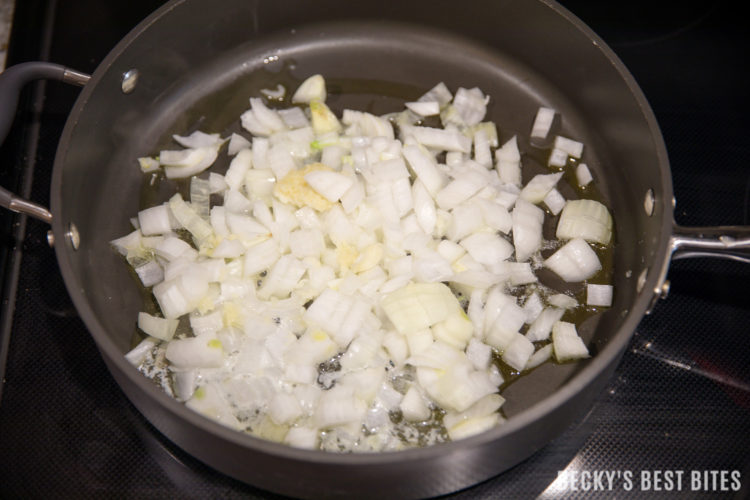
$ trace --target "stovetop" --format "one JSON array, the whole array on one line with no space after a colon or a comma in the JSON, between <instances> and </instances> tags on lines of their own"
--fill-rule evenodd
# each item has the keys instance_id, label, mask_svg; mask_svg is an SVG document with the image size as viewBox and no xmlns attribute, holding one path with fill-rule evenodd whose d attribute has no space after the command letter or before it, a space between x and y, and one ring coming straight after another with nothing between
<instances>
[{"instance_id":1,"label":"stovetop","mask_svg":"<svg viewBox=\"0 0 750 500\"><path fill-rule=\"evenodd\" d=\"M612 380L587 414L553 442L514 469L448 498L666 497L747 497L750 490L750 303L746 300L750 266L736 262L702 259L673 262L669 274L671 293L641 322ZM47 245L45 224L1 211L0 270L3 277L0 329L0 367L4 368L0 397L0 498L99 497L136 498L268 498L273 496L215 472L172 445L135 410L109 374L65 290L52 249ZM746 144L750 131L750 72L746 65L750 44L738 1L591 2L571 0L562 2L607 41L638 80L661 125L672 165L677 222L684 225L750 224L750 150ZM45 58L89 73L128 30L162 3L157 1L102 2L98 0L25 0L17 3L7 63ZM50 82L25 89L15 128L0 152L2 184L48 205L51 169L57 141L78 91Z\"/></svg>"}]
</instances>

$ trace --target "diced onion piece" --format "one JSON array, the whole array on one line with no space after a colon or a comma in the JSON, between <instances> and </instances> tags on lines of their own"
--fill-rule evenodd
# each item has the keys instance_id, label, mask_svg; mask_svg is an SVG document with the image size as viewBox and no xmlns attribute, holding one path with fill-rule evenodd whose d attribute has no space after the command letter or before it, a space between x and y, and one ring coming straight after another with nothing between
<instances>
[{"instance_id":1,"label":"diced onion piece","mask_svg":"<svg viewBox=\"0 0 750 500\"><path fill-rule=\"evenodd\" d=\"M227 189L227 185L224 179L223 175L213 172L209 173L209 190L210 194L214 194L221 193Z\"/></svg>"},{"instance_id":2,"label":"diced onion piece","mask_svg":"<svg viewBox=\"0 0 750 500\"><path fill-rule=\"evenodd\" d=\"M319 100L311 100L309 104L311 113L313 129L316 135L322 135L333 132L340 132L342 127L337 117L328 107L325 103Z\"/></svg>"},{"instance_id":3,"label":"diced onion piece","mask_svg":"<svg viewBox=\"0 0 750 500\"><path fill-rule=\"evenodd\" d=\"M426 147L441 151L457 151L465 153L470 153L472 143L471 139L462 134L456 130L449 130L429 127L418 126L408 128L408 130L419 143Z\"/></svg>"},{"instance_id":4,"label":"diced onion piece","mask_svg":"<svg viewBox=\"0 0 750 500\"><path fill-rule=\"evenodd\" d=\"M187 136L172 135L173 139L182 146L186 148L192 148L213 147L217 146L223 142L218 133L212 134L207 134L199 130L197 130Z\"/></svg>"},{"instance_id":5,"label":"diced onion piece","mask_svg":"<svg viewBox=\"0 0 750 500\"><path fill-rule=\"evenodd\" d=\"M492 168L492 155L490 149L490 142L487 133L484 129L480 129L475 132L473 137L474 145L474 160L479 164L487 168Z\"/></svg>"},{"instance_id":6,"label":"diced onion piece","mask_svg":"<svg viewBox=\"0 0 750 500\"><path fill-rule=\"evenodd\" d=\"M268 415L278 425L290 423L303 415L304 411L298 400L293 394L283 393L276 393L270 401L268 405Z\"/></svg>"},{"instance_id":7,"label":"diced onion piece","mask_svg":"<svg viewBox=\"0 0 750 500\"><path fill-rule=\"evenodd\" d=\"M467 200L485 186L485 178L481 175L475 172L470 171L454 179L437 194L435 199L438 206L446 210L452 209Z\"/></svg>"},{"instance_id":8,"label":"diced onion piece","mask_svg":"<svg viewBox=\"0 0 750 500\"><path fill-rule=\"evenodd\" d=\"M520 194L520 198L535 204L542 202L550 191L555 187L562 176L562 172L551 174L539 174L535 176L525 185Z\"/></svg>"},{"instance_id":9,"label":"diced onion piece","mask_svg":"<svg viewBox=\"0 0 750 500\"><path fill-rule=\"evenodd\" d=\"M137 367L141 364L147 355L157 344L157 340L148 336L140 342L137 346L125 354L125 358L133 365Z\"/></svg>"},{"instance_id":10,"label":"diced onion piece","mask_svg":"<svg viewBox=\"0 0 750 500\"><path fill-rule=\"evenodd\" d=\"M447 286L441 283L420 283L418 284L410 284L385 296L381 301L381 305L384 311L399 332L405 335L415 331L422 330L444 320L450 315L464 313L455 296Z\"/></svg>"},{"instance_id":11,"label":"diced onion piece","mask_svg":"<svg viewBox=\"0 0 750 500\"><path fill-rule=\"evenodd\" d=\"M190 207L203 219L208 220L210 213L210 189L208 180L193 176L191 179L190 184Z\"/></svg>"},{"instance_id":12,"label":"diced onion piece","mask_svg":"<svg viewBox=\"0 0 750 500\"><path fill-rule=\"evenodd\" d=\"M419 391L415 386L411 386L406 393L399 406L403 416L407 421L414 422L422 421L427 419L431 416L431 411L425 402Z\"/></svg>"},{"instance_id":13,"label":"diced onion piece","mask_svg":"<svg viewBox=\"0 0 750 500\"><path fill-rule=\"evenodd\" d=\"M164 272L162 267L154 259L146 263L136 267L135 271L138 275L144 287L150 287L159 283L164 279Z\"/></svg>"},{"instance_id":14,"label":"diced onion piece","mask_svg":"<svg viewBox=\"0 0 750 500\"><path fill-rule=\"evenodd\" d=\"M264 127L272 132L280 131L285 129L285 125L276 111L267 107L261 98L255 98L251 97L250 99L251 109L256 120Z\"/></svg>"},{"instance_id":15,"label":"diced onion piece","mask_svg":"<svg viewBox=\"0 0 750 500\"><path fill-rule=\"evenodd\" d=\"M138 328L149 335L158 339L165 341L171 340L175 332L178 325L178 320L174 319L170 319L153 316L144 312L140 312L138 316Z\"/></svg>"},{"instance_id":16,"label":"diced onion piece","mask_svg":"<svg viewBox=\"0 0 750 500\"><path fill-rule=\"evenodd\" d=\"M483 432L497 425L501 418L497 412L504 402L504 398L498 394L489 394L476 402L471 407L460 413L448 412L444 418L444 424L452 440L459 440L478 433Z\"/></svg>"},{"instance_id":17,"label":"diced onion piece","mask_svg":"<svg viewBox=\"0 0 750 500\"><path fill-rule=\"evenodd\" d=\"M508 280L511 285L515 286L533 283L537 282L538 280L529 262L505 262L503 266L502 266L508 275Z\"/></svg>"},{"instance_id":18,"label":"diced onion piece","mask_svg":"<svg viewBox=\"0 0 750 500\"><path fill-rule=\"evenodd\" d=\"M531 324L526 332L526 336L530 341L535 342L547 340L554 324L561 319L565 311L562 309L555 307L547 307L541 311L541 312Z\"/></svg>"},{"instance_id":19,"label":"diced onion piece","mask_svg":"<svg viewBox=\"0 0 750 500\"><path fill-rule=\"evenodd\" d=\"M332 203L338 201L354 183L354 179L352 177L336 172L320 170L310 172L304 176L305 181L318 193Z\"/></svg>"},{"instance_id":20,"label":"diced onion piece","mask_svg":"<svg viewBox=\"0 0 750 500\"><path fill-rule=\"evenodd\" d=\"M514 135L495 152L496 168L500 179L503 183L521 186L521 177L520 154L517 143L517 139Z\"/></svg>"},{"instance_id":21,"label":"diced onion piece","mask_svg":"<svg viewBox=\"0 0 750 500\"><path fill-rule=\"evenodd\" d=\"M609 244L612 236L612 218L607 208L598 201L586 199L568 201L561 213L557 228L556 235L558 239L566 239L581 238L587 241L598 243L605 245Z\"/></svg>"},{"instance_id":22,"label":"diced onion piece","mask_svg":"<svg viewBox=\"0 0 750 500\"><path fill-rule=\"evenodd\" d=\"M479 232L461 240L460 245L465 248L470 255L478 262L485 264L491 264L500 262L509 258L513 252L513 245L503 238L493 233Z\"/></svg>"},{"instance_id":23,"label":"diced onion piece","mask_svg":"<svg viewBox=\"0 0 750 500\"><path fill-rule=\"evenodd\" d=\"M526 315L523 309L516 304L514 300L508 300L498 311L491 322L484 340L488 344L502 352L510 346L520 329L526 321ZM492 308L488 307L488 311Z\"/></svg>"},{"instance_id":24,"label":"diced onion piece","mask_svg":"<svg viewBox=\"0 0 750 500\"><path fill-rule=\"evenodd\" d=\"M241 149L230 163L229 167L224 177L224 181L230 189L239 190L244 183L246 174L252 166L252 159L253 157L251 149Z\"/></svg>"},{"instance_id":25,"label":"diced onion piece","mask_svg":"<svg viewBox=\"0 0 750 500\"><path fill-rule=\"evenodd\" d=\"M441 369L422 367L417 368L417 376L420 383L431 398L445 409L451 411L464 411L483 397L496 392L498 388L490 381L486 372L474 371L463 353L458 352L463 359L459 358L452 364L445 366Z\"/></svg>"},{"instance_id":26,"label":"diced onion piece","mask_svg":"<svg viewBox=\"0 0 750 500\"><path fill-rule=\"evenodd\" d=\"M352 388L337 384L329 390L323 392L318 401L314 416L314 420L320 428L326 428L354 422L360 422L366 413L367 407L365 403L354 396Z\"/></svg>"},{"instance_id":27,"label":"diced onion piece","mask_svg":"<svg viewBox=\"0 0 750 500\"><path fill-rule=\"evenodd\" d=\"M477 124L482 121L486 113L487 99L479 88L475 87L471 89L459 88L454 97L452 103L456 111L461 117L463 123L469 126Z\"/></svg>"},{"instance_id":28,"label":"diced onion piece","mask_svg":"<svg viewBox=\"0 0 750 500\"><path fill-rule=\"evenodd\" d=\"M446 104L450 102L453 98L452 94L444 83L440 82L434 87L429 91L423 95L417 100L420 102L428 102L435 101L439 103L441 107Z\"/></svg>"},{"instance_id":29,"label":"diced onion piece","mask_svg":"<svg viewBox=\"0 0 750 500\"><path fill-rule=\"evenodd\" d=\"M532 138L539 138L543 139L547 137L553 123L555 115L555 110L547 107L540 107L538 110L533 123L532 129L530 134Z\"/></svg>"},{"instance_id":30,"label":"diced onion piece","mask_svg":"<svg viewBox=\"0 0 750 500\"><path fill-rule=\"evenodd\" d=\"M552 343L555 357L558 362L563 362L575 359L587 358L590 356L587 348L583 341L579 336L574 323L559 321L553 326L552 333Z\"/></svg>"},{"instance_id":31,"label":"diced onion piece","mask_svg":"<svg viewBox=\"0 0 750 500\"><path fill-rule=\"evenodd\" d=\"M440 110L440 104L436 101L427 101L421 102L409 102L405 103L406 107L413 112L421 116L433 116L439 114Z\"/></svg>"},{"instance_id":32,"label":"diced onion piece","mask_svg":"<svg viewBox=\"0 0 750 500\"><path fill-rule=\"evenodd\" d=\"M544 266L549 268L557 274L564 280L568 282L577 282L585 280L595 275L602 267L597 255L585 240L580 238L576 238L571 240L544 261Z\"/></svg>"},{"instance_id":33,"label":"diced onion piece","mask_svg":"<svg viewBox=\"0 0 750 500\"><path fill-rule=\"evenodd\" d=\"M513 339L503 352L501 359L507 364L516 370L523 371L528 361L534 352L534 346L529 339L522 334L518 333L514 335Z\"/></svg>"},{"instance_id":34,"label":"diced onion piece","mask_svg":"<svg viewBox=\"0 0 750 500\"><path fill-rule=\"evenodd\" d=\"M145 236L168 233L177 227L177 223L172 214L167 204L164 204L142 210L138 214L138 220L141 233Z\"/></svg>"},{"instance_id":35,"label":"diced onion piece","mask_svg":"<svg viewBox=\"0 0 750 500\"><path fill-rule=\"evenodd\" d=\"M218 309L213 312L208 314L202 315L193 312L189 317L190 326L195 336L198 336L206 334L217 334L224 326L223 316L221 311Z\"/></svg>"},{"instance_id":36,"label":"diced onion piece","mask_svg":"<svg viewBox=\"0 0 750 500\"><path fill-rule=\"evenodd\" d=\"M227 153L231 156L235 155L242 150L251 148L251 142L247 139L239 134L232 132L228 145Z\"/></svg>"},{"instance_id":37,"label":"diced onion piece","mask_svg":"<svg viewBox=\"0 0 750 500\"><path fill-rule=\"evenodd\" d=\"M308 103L315 101L325 102L327 97L325 81L323 75L317 74L307 78L296 90L292 97L292 102L297 103Z\"/></svg>"},{"instance_id":38,"label":"diced onion piece","mask_svg":"<svg viewBox=\"0 0 750 500\"><path fill-rule=\"evenodd\" d=\"M189 231L200 245L208 241L214 234L213 229L209 223L198 215L182 198L178 192L169 201L169 207L173 215L182 226Z\"/></svg>"},{"instance_id":39,"label":"diced onion piece","mask_svg":"<svg viewBox=\"0 0 750 500\"><path fill-rule=\"evenodd\" d=\"M603 306L608 307L612 305L613 291L613 285L597 284L587 284L587 305L594 306Z\"/></svg>"},{"instance_id":40,"label":"diced onion piece","mask_svg":"<svg viewBox=\"0 0 750 500\"><path fill-rule=\"evenodd\" d=\"M521 262L527 261L541 247L542 241L542 232L544 217L544 212L538 207L524 200L518 199L511 214L512 218L512 223L513 239L515 250L516 261Z\"/></svg>"},{"instance_id":41,"label":"diced onion piece","mask_svg":"<svg viewBox=\"0 0 750 500\"><path fill-rule=\"evenodd\" d=\"M574 158L579 159L582 155L584 145L580 142L561 136L556 136L553 149L563 151L568 155Z\"/></svg>"},{"instance_id":42,"label":"diced onion piece","mask_svg":"<svg viewBox=\"0 0 750 500\"><path fill-rule=\"evenodd\" d=\"M160 161L164 168L166 177L171 179L180 178L186 178L202 172L213 164L218 155L218 146L209 146L191 149L186 149L178 151L160 151Z\"/></svg>"},{"instance_id":43,"label":"diced onion piece","mask_svg":"<svg viewBox=\"0 0 750 500\"><path fill-rule=\"evenodd\" d=\"M543 200L544 203L553 215L558 215L563 209L566 203L566 201L562 194L556 189L553 189L549 191Z\"/></svg>"},{"instance_id":44,"label":"diced onion piece","mask_svg":"<svg viewBox=\"0 0 750 500\"><path fill-rule=\"evenodd\" d=\"M568 153L560 149L555 148L551 152L548 161L548 166L560 167L564 167L567 163L568 157Z\"/></svg>"},{"instance_id":45,"label":"diced onion piece","mask_svg":"<svg viewBox=\"0 0 750 500\"><path fill-rule=\"evenodd\" d=\"M308 449L313 449L318 446L319 437L319 433L318 429L306 427L299 427L295 426L295 427L290 428L284 439L284 443L295 448Z\"/></svg>"},{"instance_id":46,"label":"diced onion piece","mask_svg":"<svg viewBox=\"0 0 750 500\"><path fill-rule=\"evenodd\" d=\"M593 181L593 177L586 163L579 163L576 169L576 176L579 186L583 187L587 185Z\"/></svg>"},{"instance_id":47,"label":"diced onion piece","mask_svg":"<svg viewBox=\"0 0 750 500\"><path fill-rule=\"evenodd\" d=\"M530 357L524 369L525 370L530 370L540 365L550 359L553 353L553 345L550 343L539 349Z\"/></svg>"},{"instance_id":48,"label":"diced onion piece","mask_svg":"<svg viewBox=\"0 0 750 500\"><path fill-rule=\"evenodd\" d=\"M523 306L524 312L527 314L526 323L529 324L533 323L537 318L544 308L542 301L538 293L534 292L526 300Z\"/></svg>"},{"instance_id":49,"label":"diced onion piece","mask_svg":"<svg viewBox=\"0 0 750 500\"><path fill-rule=\"evenodd\" d=\"M217 368L221 366L224 358L222 346L221 342L214 336L210 335L178 339L168 342L166 350L166 358L176 367L181 369L202 368Z\"/></svg>"},{"instance_id":50,"label":"diced onion piece","mask_svg":"<svg viewBox=\"0 0 750 500\"><path fill-rule=\"evenodd\" d=\"M310 122L302 109L298 107L293 107L291 108L278 110L279 115L288 129L298 129L308 127L310 126Z\"/></svg>"},{"instance_id":51,"label":"diced onion piece","mask_svg":"<svg viewBox=\"0 0 750 500\"><path fill-rule=\"evenodd\" d=\"M161 165L158 159L150 157L139 157L138 160L140 168L143 173L149 173L157 171Z\"/></svg>"},{"instance_id":52,"label":"diced onion piece","mask_svg":"<svg viewBox=\"0 0 750 500\"><path fill-rule=\"evenodd\" d=\"M185 403L187 407L232 429L239 430L243 428L243 426L234 415L231 407L222 393L223 391L218 388L216 384L210 383L196 388L192 397Z\"/></svg>"},{"instance_id":53,"label":"diced onion piece","mask_svg":"<svg viewBox=\"0 0 750 500\"><path fill-rule=\"evenodd\" d=\"M568 309L577 307L578 303L575 298L565 294L560 293L552 295L547 298L548 303L553 306L562 309Z\"/></svg>"},{"instance_id":54,"label":"diced onion piece","mask_svg":"<svg viewBox=\"0 0 750 500\"><path fill-rule=\"evenodd\" d=\"M434 196L442 188L445 183L445 176L438 168L433 158L421 151L419 147L412 145L408 145L403 148L403 155L411 168L428 191Z\"/></svg>"},{"instance_id":55,"label":"diced onion piece","mask_svg":"<svg viewBox=\"0 0 750 500\"><path fill-rule=\"evenodd\" d=\"M279 258L279 251L277 242L272 239L268 239L252 246L246 250L244 259L243 276L250 277L270 268Z\"/></svg>"},{"instance_id":56,"label":"diced onion piece","mask_svg":"<svg viewBox=\"0 0 750 500\"><path fill-rule=\"evenodd\" d=\"M466 352L467 357L476 370L484 370L488 369L492 360L492 351L491 347L475 338L472 338L467 345Z\"/></svg>"}]
</instances>

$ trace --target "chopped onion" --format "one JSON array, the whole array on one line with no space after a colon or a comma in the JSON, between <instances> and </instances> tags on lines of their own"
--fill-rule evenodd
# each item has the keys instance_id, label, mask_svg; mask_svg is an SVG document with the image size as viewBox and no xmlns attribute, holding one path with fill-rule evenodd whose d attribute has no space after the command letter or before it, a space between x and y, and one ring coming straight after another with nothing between
<instances>
[{"instance_id":1,"label":"chopped onion","mask_svg":"<svg viewBox=\"0 0 750 500\"><path fill-rule=\"evenodd\" d=\"M547 107L540 107L538 110L533 123L530 135L533 138L538 138L545 139L548 135L554 120L555 114L555 110Z\"/></svg>"},{"instance_id":2,"label":"chopped onion","mask_svg":"<svg viewBox=\"0 0 750 500\"><path fill-rule=\"evenodd\" d=\"M433 116L439 114L440 110L440 104L436 101L421 101L419 102L409 102L405 103L406 107L413 112L421 116Z\"/></svg>"},{"instance_id":3,"label":"chopped onion","mask_svg":"<svg viewBox=\"0 0 750 500\"><path fill-rule=\"evenodd\" d=\"M442 81L434 87L429 91L423 95L417 100L420 102L429 102L434 101L439 103L441 107L446 104L450 102L453 98L453 96L447 87Z\"/></svg>"},{"instance_id":4,"label":"chopped onion","mask_svg":"<svg viewBox=\"0 0 750 500\"><path fill-rule=\"evenodd\" d=\"M325 104L327 93L322 75L313 75L294 92L291 101L308 105L273 110L263 99L253 96L239 123L250 135L232 134L228 141L229 165L225 173L210 172L203 180L195 175L212 164L226 139L199 131L174 138L184 149L162 151L159 159L143 157L140 162L147 171L163 165L167 178L191 177L189 203L176 193L167 203L141 211L133 222L136 231L111 243L135 269L144 286L151 287L162 316L140 313L138 326L155 340L142 343L126 357L151 374L156 360L167 358L166 379L178 401L230 427L301 448L364 450L394 449L440 435L457 440L500 424L502 365L518 372L534 368L554 354L561 361L589 355L575 330L560 321L566 309L578 307L576 300L540 284L535 272L542 264L569 281L589 280L602 266L589 243L610 245L612 225L608 210L585 200L566 201L557 188L564 172L554 168L522 184L520 139L513 135L500 146L497 124L485 120L489 98L478 88L458 88L454 97L442 82L402 110L382 116L346 108L340 118ZM583 143L557 135L550 157L551 166L582 165ZM560 214L557 238L569 241L544 261L541 250L558 248L558 242L542 241L545 213ZM542 107L537 113L531 139L548 137L556 111ZM587 284L587 304L604 305L609 286ZM283 86L260 92L271 100L287 93ZM441 126L423 126L420 117L439 115ZM404 418L394 423L389 415L396 411Z\"/></svg>"},{"instance_id":5,"label":"chopped onion","mask_svg":"<svg viewBox=\"0 0 750 500\"><path fill-rule=\"evenodd\" d=\"M512 340L503 352L502 357L503 361L513 368L519 371L524 370L529 360L534 352L534 346L531 341L519 333L514 335Z\"/></svg>"},{"instance_id":6,"label":"chopped onion","mask_svg":"<svg viewBox=\"0 0 750 500\"><path fill-rule=\"evenodd\" d=\"M479 88L475 87L471 89L459 88L456 93L453 99L453 105L460 116L464 124L471 126L477 124L482 121L486 113L487 99Z\"/></svg>"},{"instance_id":7,"label":"chopped onion","mask_svg":"<svg viewBox=\"0 0 750 500\"><path fill-rule=\"evenodd\" d=\"M552 331L552 339L555 358L560 362L589 357L589 352L583 341L578 335L575 324L567 322L558 321L554 325Z\"/></svg>"},{"instance_id":8,"label":"chopped onion","mask_svg":"<svg viewBox=\"0 0 750 500\"><path fill-rule=\"evenodd\" d=\"M552 188L547 194L544 198L543 201L547 207L553 215L558 215L563 209L566 203L566 201L562 194L556 189Z\"/></svg>"},{"instance_id":9,"label":"chopped onion","mask_svg":"<svg viewBox=\"0 0 750 500\"><path fill-rule=\"evenodd\" d=\"M594 306L603 306L608 307L612 305L613 291L612 285L600 284L587 284L587 305Z\"/></svg>"},{"instance_id":10,"label":"chopped onion","mask_svg":"<svg viewBox=\"0 0 750 500\"><path fill-rule=\"evenodd\" d=\"M207 134L201 131L197 130L187 136L173 135L173 139L185 148L194 148L215 147L219 145L223 142L219 135L220 134Z\"/></svg>"},{"instance_id":11,"label":"chopped onion","mask_svg":"<svg viewBox=\"0 0 750 500\"><path fill-rule=\"evenodd\" d=\"M145 236L163 234L168 233L179 226L171 212L167 204L162 204L157 206L145 209L138 213L138 221L141 233Z\"/></svg>"},{"instance_id":12,"label":"chopped onion","mask_svg":"<svg viewBox=\"0 0 750 500\"><path fill-rule=\"evenodd\" d=\"M556 235L558 239L566 239L581 238L587 241L594 242L606 245L610 242L612 234L612 218L605 206L596 200L582 199L580 200L572 200L567 203L561 213L557 228Z\"/></svg>"},{"instance_id":13,"label":"chopped onion","mask_svg":"<svg viewBox=\"0 0 750 500\"><path fill-rule=\"evenodd\" d=\"M520 198L535 204L542 202L550 191L554 188L562 176L562 173L557 173L553 174L539 174L534 177L525 185L520 194Z\"/></svg>"},{"instance_id":14,"label":"chopped onion","mask_svg":"<svg viewBox=\"0 0 750 500\"><path fill-rule=\"evenodd\" d=\"M565 152L568 155L572 157L577 159L582 156L583 148L583 143L561 136L556 136L554 144L554 149Z\"/></svg>"},{"instance_id":15,"label":"chopped onion","mask_svg":"<svg viewBox=\"0 0 750 500\"><path fill-rule=\"evenodd\" d=\"M431 412L417 388L412 385L406 393L399 406L400 409L404 418L409 421L422 421L428 419L430 416Z\"/></svg>"},{"instance_id":16,"label":"chopped onion","mask_svg":"<svg viewBox=\"0 0 750 500\"><path fill-rule=\"evenodd\" d=\"M535 342L543 341L548 339L554 324L561 319L565 311L562 309L555 307L549 307L542 310L535 320L531 324L526 332L526 336L530 341Z\"/></svg>"},{"instance_id":17,"label":"chopped onion","mask_svg":"<svg viewBox=\"0 0 750 500\"><path fill-rule=\"evenodd\" d=\"M247 139L239 134L235 133L232 133L228 144L227 152L231 157L244 149L251 149L251 142Z\"/></svg>"},{"instance_id":18,"label":"chopped onion","mask_svg":"<svg viewBox=\"0 0 750 500\"><path fill-rule=\"evenodd\" d=\"M548 166L559 167L564 167L567 163L568 157L568 153L560 149L555 148L551 152L548 161Z\"/></svg>"},{"instance_id":19,"label":"chopped onion","mask_svg":"<svg viewBox=\"0 0 750 500\"><path fill-rule=\"evenodd\" d=\"M565 294L554 294L547 298L548 303L553 306L562 309L568 309L577 307L578 303L575 298Z\"/></svg>"},{"instance_id":20,"label":"chopped onion","mask_svg":"<svg viewBox=\"0 0 750 500\"><path fill-rule=\"evenodd\" d=\"M297 103L309 103L313 101L319 101L324 102L327 96L325 82L323 75L317 74L306 79L296 90L292 98L292 102Z\"/></svg>"},{"instance_id":21,"label":"chopped onion","mask_svg":"<svg viewBox=\"0 0 750 500\"><path fill-rule=\"evenodd\" d=\"M601 264L595 252L591 248L586 241L580 238L576 238L571 240L546 260L544 261L544 265L553 271L566 281L571 282L576 282L585 280L591 277L602 268Z\"/></svg>"},{"instance_id":22,"label":"chopped onion","mask_svg":"<svg viewBox=\"0 0 750 500\"><path fill-rule=\"evenodd\" d=\"M514 208L511 214L512 218L512 223L513 239L515 250L516 261L521 262L527 261L541 246L542 242L542 230L544 218L544 213L540 208L520 198L516 203Z\"/></svg>"},{"instance_id":23,"label":"chopped onion","mask_svg":"<svg viewBox=\"0 0 750 500\"><path fill-rule=\"evenodd\" d=\"M144 312L140 312L138 316L138 328L149 335L161 340L168 341L172 339L178 325L178 320L174 319L169 319L153 316Z\"/></svg>"},{"instance_id":24,"label":"chopped onion","mask_svg":"<svg viewBox=\"0 0 750 500\"><path fill-rule=\"evenodd\" d=\"M167 178L186 178L202 172L212 165L218 156L218 146L208 146L191 149L187 149L176 151L160 151L160 162L164 167L164 171Z\"/></svg>"},{"instance_id":25,"label":"chopped onion","mask_svg":"<svg viewBox=\"0 0 750 500\"><path fill-rule=\"evenodd\" d=\"M465 153L470 153L472 140L455 130L441 129L421 126L407 127L406 132L413 136L417 142L426 147L441 151L457 151Z\"/></svg>"},{"instance_id":26,"label":"chopped onion","mask_svg":"<svg viewBox=\"0 0 750 500\"><path fill-rule=\"evenodd\" d=\"M524 370L530 370L540 365L548 360L552 356L553 350L553 344L548 344L543 347L537 350L528 360Z\"/></svg>"},{"instance_id":27,"label":"chopped onion","mask_svg":"<svg viewBox=\"0 0 750 500\"><path fill-rule=\"evenodd\" d=\"M586 186L593 181L593 177L588 167L585 163L579 163L576 169L576 176L579 186L583 187Z\"/></svg>"}]
</instances>

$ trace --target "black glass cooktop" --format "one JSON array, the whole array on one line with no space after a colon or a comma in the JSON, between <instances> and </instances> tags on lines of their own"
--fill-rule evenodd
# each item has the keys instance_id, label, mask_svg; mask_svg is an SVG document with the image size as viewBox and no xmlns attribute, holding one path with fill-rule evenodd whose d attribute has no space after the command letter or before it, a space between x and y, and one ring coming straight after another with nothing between
<instances>
[{"instance_id":1,"label":"black glass cooktop","mask_svg":"<svg viewBox=\"0 0 750 500\"><path fill-rule=\"evenodd\" d=\"M455 498L670 497L747 497L750 486L750 308L746 293L750 278L750 264L702 259L674 262L668 275L672 285L669 297L641 322L615 375L587 415L556 440L518 466L485 483L450 496ZM273 496L231 479L199 463L166 440L133 408L108 373L90 337L68 298L42 223L1 212L0 252L3 292L0 327L0 365L3 369L0 405L0 498L114 497L121 498L265 498ZM639 81L662 127L672 166L679 223L686 225L750 224L750 73L747 62L750 44L739 1L590 2L572 0L563 2L609 43ZM161 3L157 1L102 2L98 0L17 0L8 63L42 58L90 72L127 31ZM48 204L51 167L58 138L78 90L51 83L25 89L15 127L1 153L0 173L3 184Z\"/></svg>"}]
</instances>

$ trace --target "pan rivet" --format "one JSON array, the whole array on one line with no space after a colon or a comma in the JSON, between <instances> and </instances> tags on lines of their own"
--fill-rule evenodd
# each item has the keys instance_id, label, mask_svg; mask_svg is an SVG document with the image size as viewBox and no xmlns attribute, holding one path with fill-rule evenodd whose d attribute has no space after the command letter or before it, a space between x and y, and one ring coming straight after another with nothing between
<instances>
[{"instance_id":1,"label":"pan rivet","mask_svg":"<svg viewBox=\"0 0 750 500\"><path fill-rule=\"evenodd\" d=\"M655 200L654 193L653 189L648 189L645 196L644 203L644 208L646 213L649 217L653 215Z\"/></svg>"},{"instance_id":2,"label":"pan rivet","mask_svg":"<svg viewBox=\"0 0 750 500\"><path fill-rule=\"evenodd\" d=\"M656 291L659 296L660 299L664 299L668 296L670 289L671 284L669 280L665 280L664 282Z\"/></svg>"},{"instance_id":3,"label":"pan rivet","mask_svg":"<svg viewBox=\"0 0 750 500\"><path fill-rule=\"evenodd\" d=\"M54 246L54 232L53 234L52 230L48 230L46 236L47 242L49 246L49 247L53 248Z\"/></svg>"},{"instance_id":4,"label":"pan rivet","mask_svg":"<svg viewBox=\"0 0 750 500\"><path fill-rule=\"evenodd\" d=\"M121 88L123 93L128 94L132 92L135 88L138 80L139 75L139 71L136 69L130 69L123 74L122 79Z\"/></svg>"},{"instance_id":5,"label":"pan rivet","mask_svg":"<svg viewBox=\"0 0 750 500\"><path fill-rule=\"evenodd\" d=\"M65 235L74 250L78 250L80 243L80 235L78 230L74 223L70 223L69 228Z\"/></svg>"}]
</instances>

